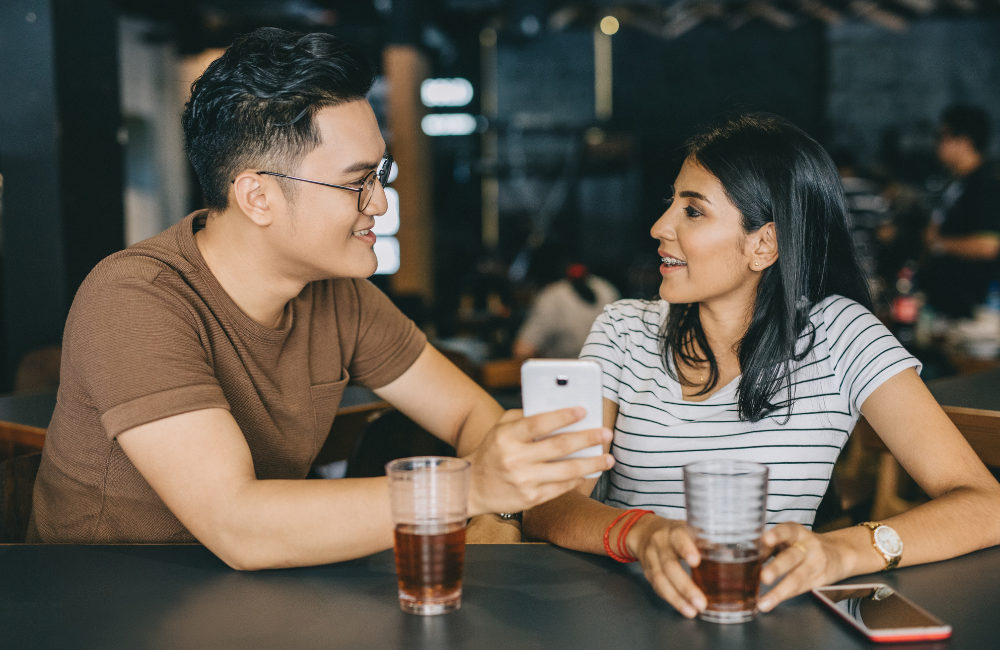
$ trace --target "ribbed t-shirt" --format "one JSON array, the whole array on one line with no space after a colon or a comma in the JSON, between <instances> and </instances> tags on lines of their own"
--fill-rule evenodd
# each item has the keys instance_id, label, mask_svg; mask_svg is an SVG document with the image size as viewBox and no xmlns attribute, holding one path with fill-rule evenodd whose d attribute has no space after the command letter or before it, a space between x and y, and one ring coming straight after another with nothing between
<instances>
[{"instance_id":1,"label":"ribbed t-shirt","mask_svg":"<svg viewBox=\"0 0 1000 650\"><path fill-rule=\"evenodd\" d=\"M810 321L815 330L814 347L802 361L792 363L793 398L789 408L784 392L774 397L783 407L757 422L739 421L737 405L738 377L700 402L684 401L680 384L665 371L658 333L670 306L664 301L623 300L608 306L595 322L579 357L597 360L603 367L604 396L619 405L612 449L617 464L607 475L605 502L616 507L647 508L669 519L685 519L682 467L691 462L713 459L738 459L762 463L770 467L766 519L768 526L791 520L810 527L830 479L833 465L860 416L860 406L879 385L903 369L920 366L872 313L858 303L841 296L830 296L811 308ZM808 330L798 341L800 352L808 342Z\"/></svg>"},{"instance_id":2,"label":"ribbed t-shirt","mask_svg":"<svg viewBox=\"0 0 1000 650\"><path fill-rule=\"evenodd\" d=\"M410 367L424 348L426 336L367 280L335 279L310 283L286 307L281 327L272 330L254 321L235 304L209 270L197 247L194 233L205 225L206 213L201 210L154 237L106 258L89 274L75 297L65 328L58 403L48 429L36 485L27 541L82 543L163 543L196 541L144 479L116 442L118 434L140 425L182 413L209 408L229 409L247 440L257 479L303 479L324 443L348 381L374 389L390 383Z\"/></svg>"}]
</instances>

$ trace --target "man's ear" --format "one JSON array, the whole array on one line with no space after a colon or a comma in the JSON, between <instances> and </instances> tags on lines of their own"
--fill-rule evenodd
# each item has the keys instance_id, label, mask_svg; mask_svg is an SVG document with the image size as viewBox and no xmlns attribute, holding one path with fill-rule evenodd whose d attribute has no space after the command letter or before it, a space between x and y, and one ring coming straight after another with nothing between
<instances>
[{"instance_id":1,"label":"man's ear","mask_svg":"<svg viewBox=\"0 0 1000 650\"><path fill-rule=\"evenodd\" d=\"M268 226L273 220L273 204L280 193L280 189L277 184L270 179L266 181L259 175L251 171L245 171L237 176L231 186L232 198L243 213L259 226Z\"/></svg>"},{"instance_id":2,"label":"man's ear","mask_svg":"<svg viewBox=\"0 0 1000 650\"><path fill-rule=\"evenodd\" d=\"M750 269L754 271L762 271L774 264L778 257L778 249L774 222L769 222L750 235Z\"/></svg>"}]
</instances>

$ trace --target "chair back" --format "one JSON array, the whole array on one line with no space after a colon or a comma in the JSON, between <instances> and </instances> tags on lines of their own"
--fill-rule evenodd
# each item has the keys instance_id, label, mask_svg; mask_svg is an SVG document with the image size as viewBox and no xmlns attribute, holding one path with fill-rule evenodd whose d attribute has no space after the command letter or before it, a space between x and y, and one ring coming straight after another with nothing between
<instances>
[{"instance_id":1,"label":"chair back","mask_svg":"<svg viewBox=\"0 0 1000 650\"><path fill-rule=\"evenodd\" d=\"M41 459L41 452L17 457L0 462L0 520L0 543L24 543L32 506L33 490Z\"/></svg>"},{"instance_id":2,"label":"chair back","mask_svg":"<svg viewBox=\"0 0 1000 650\"><path fill-rule=\"evenodd\" d=\"M945 406L943 409L986 466L1000 467L1000 412L949 406ZM887 447L868 422L862 417L858 422L853 435L859 435L863 445L869 449L877 451L888 451Z\"/></svg>"},{"instance_id":3,"label":"chair back","mask_svg":"<svg viewBox=\"0 0 1000 650\"><path fill-rule=\"evenodd\" d=\"M425 430L399 411L392 409L386 411L371 421L357 440L354 448L348 459L346 478L360 478L385 476L385 464L395 459L414 456L456 456L455 448L440 440Z\"/></svg>"}]
</instances>

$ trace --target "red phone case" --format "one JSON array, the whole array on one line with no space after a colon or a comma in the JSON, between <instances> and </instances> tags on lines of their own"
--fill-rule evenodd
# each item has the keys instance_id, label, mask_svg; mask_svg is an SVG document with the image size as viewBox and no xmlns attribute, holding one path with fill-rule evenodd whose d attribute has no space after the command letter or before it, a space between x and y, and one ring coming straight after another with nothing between
<instances>
[{"instance_id":1,"label":"red phone case","mask_svg":"<svg viewBox=\"0 0 1000 650\"><path fill-rule=\"evenodd\" d=\"M897 628L874 631L863 628L857 622L847 615L822 593L826 591L847 588L888 587L880 583L870 583L868 584L859 584L841 585L817 588L812 590L813 595L822 603L855 629L872 641L882 643L940 640L949 638L952 634L952 627L945 624L925 610L894 590L894 594L909 606L931 618L940 621L940 626L914 628Z\"/></svg>"}]
</instances>

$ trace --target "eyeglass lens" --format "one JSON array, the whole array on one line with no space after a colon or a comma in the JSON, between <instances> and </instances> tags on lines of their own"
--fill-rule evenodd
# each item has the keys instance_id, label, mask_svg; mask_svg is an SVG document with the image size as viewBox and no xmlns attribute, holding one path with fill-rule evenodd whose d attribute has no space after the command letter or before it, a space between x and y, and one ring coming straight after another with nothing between
<instances>
[{"instance_id":1,"label":"eyeglass lens","mask_svg":"<svg viewBox=\"0 0 1000 650\"><path fill-rule=\"evenodd\" d=\"M376 177L384 188L387 184L389 175L393 161L392 156L387 154L383 158L380 167L376 170L369 173L363 181L362 190L359 195L358 207L359 211L364 211L370 202L373 195Z\"/></svg>"}]
</instances>

